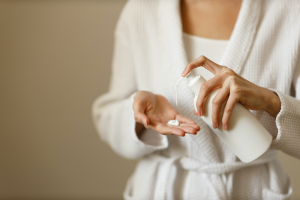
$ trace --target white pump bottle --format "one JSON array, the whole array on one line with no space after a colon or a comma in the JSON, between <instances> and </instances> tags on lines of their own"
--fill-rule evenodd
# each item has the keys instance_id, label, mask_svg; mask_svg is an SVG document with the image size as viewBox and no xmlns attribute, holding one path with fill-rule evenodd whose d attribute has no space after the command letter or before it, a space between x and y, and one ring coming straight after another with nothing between
<instances>
[{"instance_id":1,"label":"white pump bottle","mask_svg":"<svg viewBox=\"0 0 300 200\"><path fill-rule=\"evenodd\" d=\"M269 148L271 144L272 140L272 136L263 126L253 114L241 104L237 102L233 110L229 120L229 126L228 130L223 130L221 119L219 128L214 129L212 125L212 101L215 96L220 89L211 92L208 96L205 106L205 111L203 116L201 116L205 122L221 139L235 154L242 162L248 163L253 161L265 153ZM201 85L207 81L200 75L195 75L192 70L186 77L189 81L188 85L195 94L194 102L194 106L196 110L196 102ZM221 108L220 116L223 116L224 107L226 106L224 102Z\"/></svg>"}]
</instances>

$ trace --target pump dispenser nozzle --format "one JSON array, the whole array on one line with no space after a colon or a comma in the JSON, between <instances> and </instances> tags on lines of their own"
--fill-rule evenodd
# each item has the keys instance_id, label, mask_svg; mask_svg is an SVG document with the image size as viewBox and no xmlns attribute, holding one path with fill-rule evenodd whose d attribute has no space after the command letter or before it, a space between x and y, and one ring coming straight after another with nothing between
<instances>
[{"instance_id":1,"label":"pump dispenser nozzle","mask_svg":"<svg viewBox=\"0 0 300 200\"><path fill-rule=\"evenodd\" d=\"M180 79L176 82L175 87L178 87L179 83L185 78L186 78L190 81L188 82L193 82L197 79L194 79L198 76L192 71L191 71L184 77L180 77Z\"/></svg>"},{"instance_id":2,"label":"pump dispenser nozzle","mask_svg":"<svg viewBox=\"0 0 300 200\"><path fill-rule=\"evenodd\" d=\"M186 79L187 77L189 81L195 80L193 79L196 78L196 74L192 71L191 71L186 75Z\"/></svg>"},{"instance_id":3,"label":"pump dispenser nozzle","mask_svg":"<svg viewBox=\"0 0 300 200\"><path fill-rule=\"evenodd\" d=\"M194 92L198 94L200 86L205 82L207 81L200 75L197 75L193 72L195 71L191 71L184 77L179 77L181 78L177 81L175 85L177 91L177 88L180 82L185 78L187 78L189 81L189 85L188 85Z\"/></svg>"}]
</instances>

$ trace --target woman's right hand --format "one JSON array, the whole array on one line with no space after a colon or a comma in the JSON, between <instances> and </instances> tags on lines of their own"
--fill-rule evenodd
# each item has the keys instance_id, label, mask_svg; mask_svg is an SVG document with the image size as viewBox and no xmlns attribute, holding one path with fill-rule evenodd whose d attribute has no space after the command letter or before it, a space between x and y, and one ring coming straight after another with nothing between
<instances>
[{"instance_id":1,"label":"woman's right hand","mask_svg":"<svg viewBox=\"0 0 300 200\"><path fill-rule=\"evenodd\" d=\"M146 91L138 91L135 96L133 105L134 115L136 122L143 124L145 128L149 129L149 128L154 130L164 135L171 134L181 136L185 136L185 133L190 133L196 135L200 128L194 121L179 114L168 101L166 98L160 95L156 95L150 92ZM175 120L175 119L179 121L179 126L168 125L168 120Z\"/></svg>"}]
</instances>

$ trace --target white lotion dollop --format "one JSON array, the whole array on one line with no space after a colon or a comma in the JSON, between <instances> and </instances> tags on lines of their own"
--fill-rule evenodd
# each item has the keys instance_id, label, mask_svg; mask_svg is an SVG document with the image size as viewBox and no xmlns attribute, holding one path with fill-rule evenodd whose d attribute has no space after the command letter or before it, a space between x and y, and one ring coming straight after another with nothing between
<instances>
[{"instance_id":1,"label":"white lotion dollop","mask_svg":"<svg viewBox=\"0 0 300 200\"><path fill-rule=\"evenodd\" d=\"M171 120L169 121L168 122L169 125L179 126L179 121L177 120Z\"/></svg>"}]
</instances>

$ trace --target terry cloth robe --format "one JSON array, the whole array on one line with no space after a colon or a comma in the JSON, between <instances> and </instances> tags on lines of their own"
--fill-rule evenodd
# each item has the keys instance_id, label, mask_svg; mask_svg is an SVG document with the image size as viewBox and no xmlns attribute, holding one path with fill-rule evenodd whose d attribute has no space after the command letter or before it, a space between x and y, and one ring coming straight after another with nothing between
<instances>
[{"instance_id":1,"label":"terry cloth robe","mask_svg":"<svg viewBox=\"0 0 300 200\"><path fill-rule=\"evenodd\" d=\"M281 102L281 110L275 119L264 111L251 111L270 133L278 136L272 142L270 150L257 160L247 164L241 162L232 152L204 122L201 118L193 114L193 94L187 85L187 80L183 81L178 88L178 100L179 104L177 111L182 115L194 120L201 128L197 135L188 134L184 137L169 135L164 136L152 130L145 130L139 138L135 131L134 113L132 108L134 93L141 90L149 91L165 96L175 108L175 90L174 86L188 62L182 37L182 29L179 0L129 0L123 10L116 28L114 54L112 65L112 75L109 92L99 97L94 103L92 108L94 123L102 139L109 144L116 153L128 159L140 159L133 174L128 181L124 194L125 199L143 200L184 199L188 200L195 199L270 199L275 200L290 199L292 195L292 188L290 179L284 171L277 158L277 150L282 151L299 159L300 155L300 61L299 57L300 37L300 3L296 0L243 0L237 21L227 47L219 64L227 66L243 77L257 85L270 89L277 94ZM295 95L291 96L293 88Z\"/></svg>"}]
</instances>

